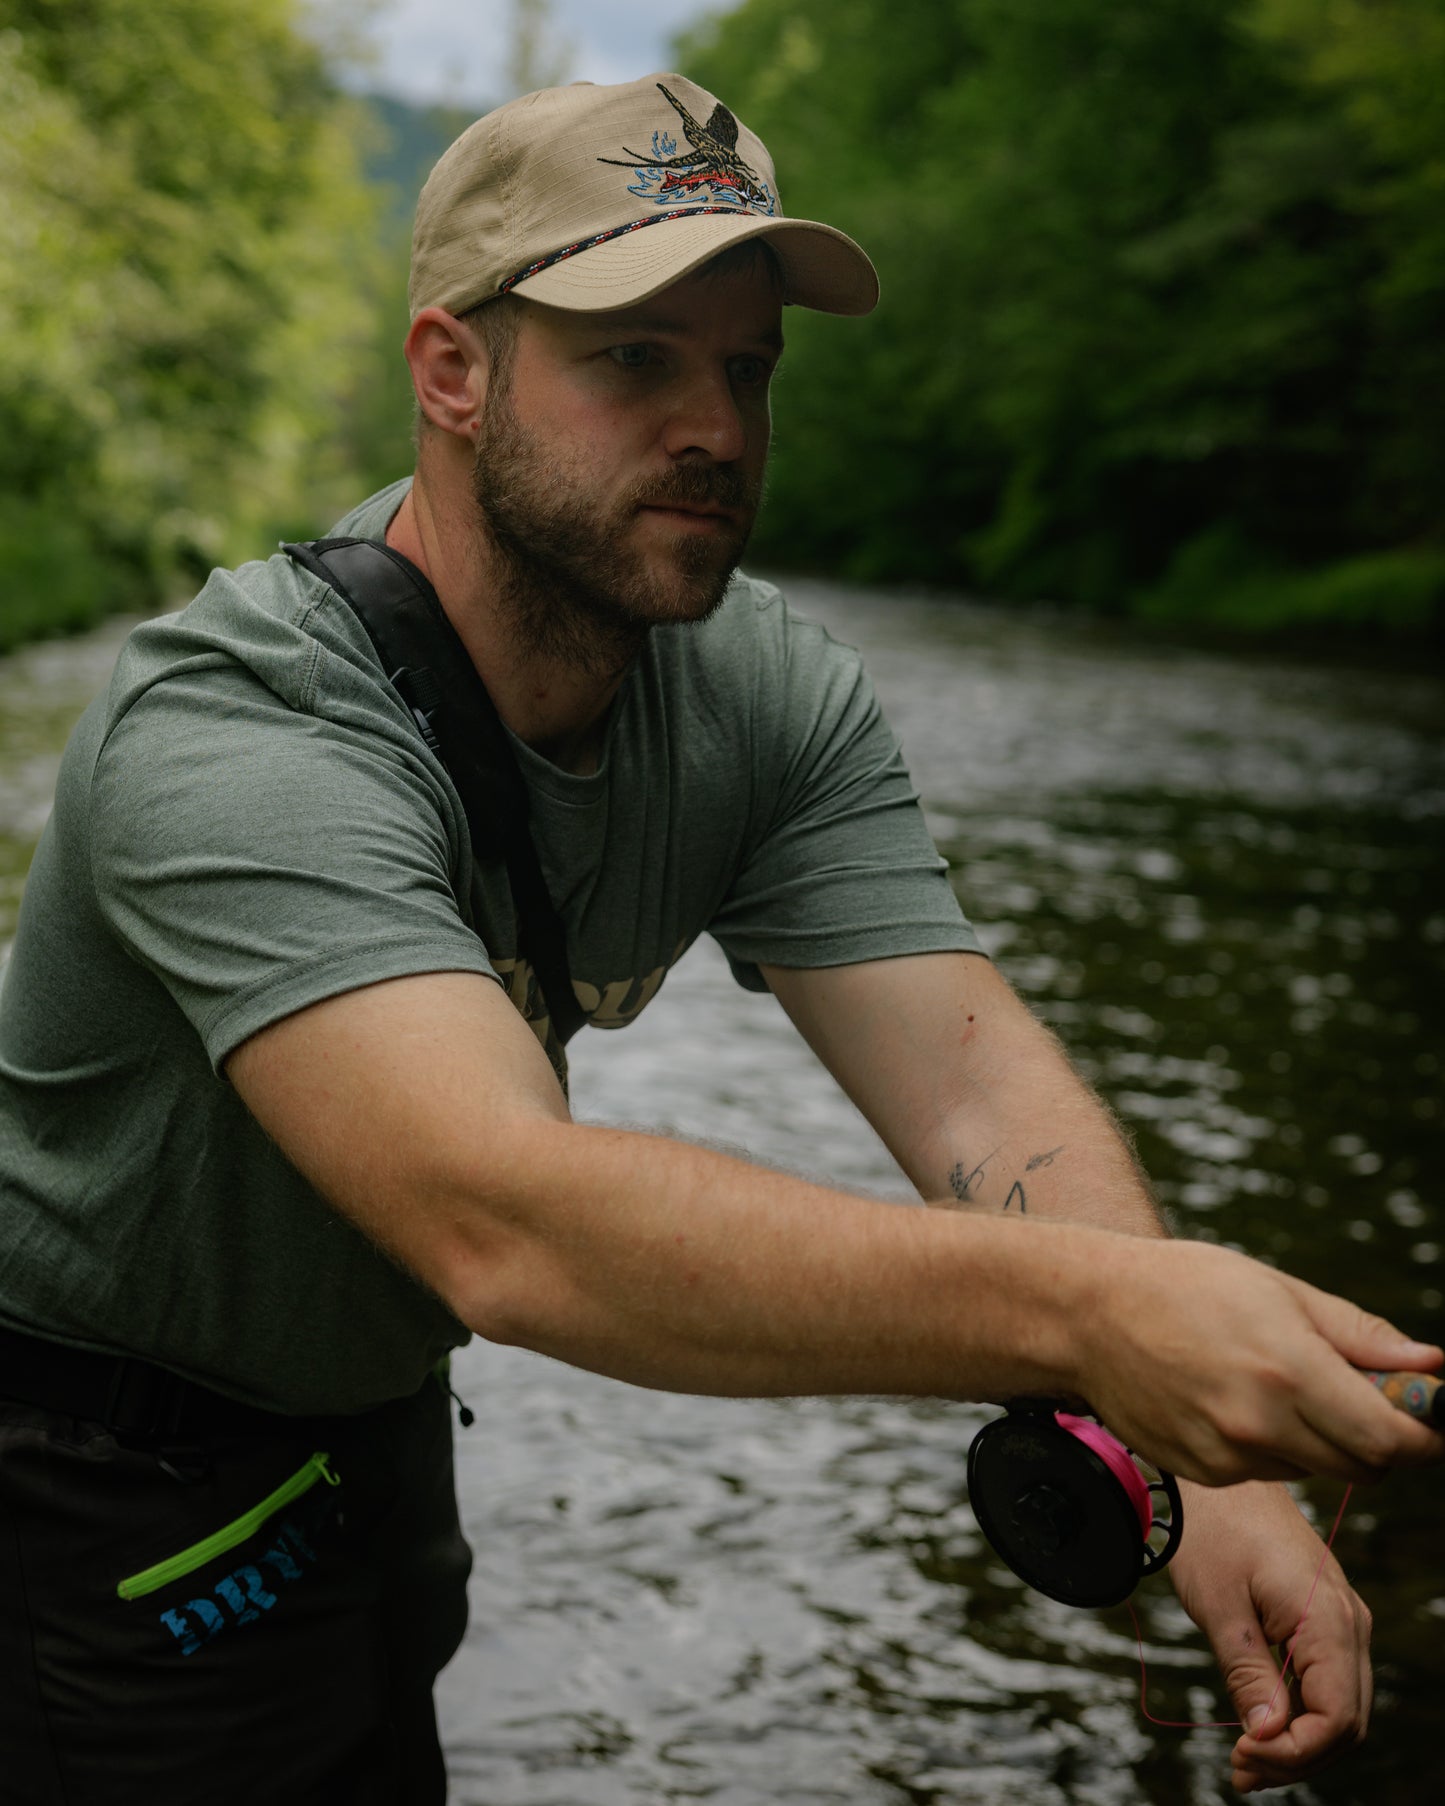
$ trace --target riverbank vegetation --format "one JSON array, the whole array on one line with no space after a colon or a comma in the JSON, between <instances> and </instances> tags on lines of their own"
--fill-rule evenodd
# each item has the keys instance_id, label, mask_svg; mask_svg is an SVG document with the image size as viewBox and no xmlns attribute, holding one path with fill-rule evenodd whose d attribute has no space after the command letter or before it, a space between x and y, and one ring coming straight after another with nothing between
<instances>
[{"instance_id":1,"label":"riverbank vegetation","mask_svg":"<svg viewBox=\"0 0 1445 1806\"><path fill-rule=\"evenodd\" d=\"M0 542L0 640L78 625L109 609L153 602L218 562L252 554L282 526L309 527L318 500L350 491L335 419L356 379L343 375L367 337L374 213L342 106L332 98L318 52L299 36L286 0L0 0Z\"/></svg>"},{"instance_id":2,"label":"riverbank vegetation","mask_svg":"<svg viewBox=\"0 0 1445 1806\"><path fill-rule=\"evenodd\" d=\"M1315 624L1426 634L1445 620L1445 523L1436 504L1445 435L1445 0L809 0L742 0L681 45L677 65L723 96L775 151L787 211L840 224L870 248L883 278L883 306L865 323L790 314L771 493L755 542L759 561L860 579L925 583L1197 625L1275 629ZM281 534L319 532L353 497L406 468L409 389L402 361L407 209L429 160L465 118L342 96L288 0L0 0L0 646L184 591L210 564L264 554Z\"/></svg>"},{"instance_id":3,"label":"riverbank vegetation","mask_svg":"<svg viewBox=\"0 0 1445 1806\"><path fill-rule=\"evenodd\" d=\"M799 353L786 381L771 503L761 551L870 578L902 576L1164 618L1264 626L1314 621L1425 629L1445 602L1445 521L1438 503L1445 439L1445 9L1442 0L808 0L749 0L692 39L683 65L732 102L776 154L787 211L834 221L868 245L881 271L883 306L858 332L803 318L789 324Z\"/></svg>"}]
</instances>

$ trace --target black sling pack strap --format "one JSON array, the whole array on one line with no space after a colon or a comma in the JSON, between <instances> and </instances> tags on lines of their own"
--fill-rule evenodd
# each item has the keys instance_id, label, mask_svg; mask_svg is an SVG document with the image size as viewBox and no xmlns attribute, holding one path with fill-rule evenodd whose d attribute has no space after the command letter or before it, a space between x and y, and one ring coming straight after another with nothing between
<instances>
[{"instance_id":1,"label":"black sling pack strap","mask_svg":"<svg viewBox=\"0 0 1445 1806\"><path fill-rule=\"evenodd\" d=\"M528 793L513 749L490 696L426 577L405 557L382 542L354 537L283 544L282 549L298 564L328 584L354 611L373 643L388 676L428 744L447 769L465 808L474 856L499 855L505 860L517 918L519 948L537 975L554 1032L564 1044L586 1019L571 984L564 926L549 895L530 830Z\"/></svg>"}]
</instances>

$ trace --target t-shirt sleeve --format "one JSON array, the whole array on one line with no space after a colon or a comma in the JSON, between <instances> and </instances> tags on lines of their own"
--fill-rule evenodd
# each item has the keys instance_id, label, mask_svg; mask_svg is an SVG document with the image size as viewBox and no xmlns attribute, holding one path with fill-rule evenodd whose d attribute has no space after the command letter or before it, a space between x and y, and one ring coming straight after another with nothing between
<instances>
[{"instance_id":1,"label":"t-shirt sleeve","mask_svg":"<svg viewBox=\"0 0 1445 1806\"><path fill-rule=\"evenodd\" d=\"M456 898L465 895L469 852L442 778L404 728L390 736L289 707L246 668L221 664L183 671L145 690L115 722L98 755L91 788L91 865L98 906L127 951L165 986L198 1033L215 1068L243 1040L276 1020L332 995L393 977L446 969L495 975L481 940L462 917Z\"/></svg>"},{"instance_id":2,"label":"t-shirt sleeve","mask_svg":"<svg viewBox=\"0 0 1445 1806\"><path fill-rule=\"evenodd\" d=\"M773 692L753 734L764 750L755 759L755 802L760 828L710 927L741 985L763 991L759 963L811 968L922 952L982 950L952 891L945 863L931 841L903 756L857 653L809 625L784 616L786 631L759 679L763 692Z\"/></svg>"}]
</instances>

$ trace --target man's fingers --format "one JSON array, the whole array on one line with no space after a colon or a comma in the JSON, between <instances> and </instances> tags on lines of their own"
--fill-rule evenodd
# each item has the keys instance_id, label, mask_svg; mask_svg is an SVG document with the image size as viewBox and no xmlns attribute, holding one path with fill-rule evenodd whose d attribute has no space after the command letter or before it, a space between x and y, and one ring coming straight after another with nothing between
<instances>
[{"instance_id":1,"label":"man's fingers","mask_svg":"<svg viewBox=\"0 0 1445 1806\"><path fill-rule=\"evenodd\" d=\"M1237 1742L1231 1757L1233 1785L1241 1791L1287 1785L1312 1775L1363 1739L1369 1722L1373 1690L1368 1655L1369 1614L1346 1586L1338 1591L1328 1580L1308 1621L1300 1631L1287 1681L1272 1699L1266 1694L1267 1713L1255 1724L1249 1720L1262 1709L1257 1694L1264 1689L1264 1664L1251 1649L1248 1663L1238 1662L1239 1685L1230 1688L1247 1729ZM1288 1644L1278 1651L1282 1661L1288 1654Z\"/></svg>"},{"instance_id":2,"label":"man's fingers","mask_svg":"<svg viewBox=\"0 0 1445 1806\"><path fill-rule=\"evenodd\" d=\"M1327 1422L1323 1434L1310 1419L1309 1414L1302 1414L1290 1433L1288 1453L1296 1468L1296 1474L1279 1477L1290 1478L1318 1475L1353 1483L1368 1483L1381 1479L1386 1468L1363 1459L1331 1434L1337 1425Z\"/></svg>"},{"instance_id":3,"label":"man's fingers","mask_svg":"<svg viewBox=\"0 0 1445 1806\"><path fill-rule=\"evenodd\" d=\"M1287 1282L1314 1326L1347 1363L1324 1398L1305 1404L1304 1415L1327 1437L1336 1418L1353 1432L1341 1446L1368 1466L1422 1466L1445 1457L1445 1436L1393 1406L1358 1369L1408 1373L1434 1373L1445 1359L1445 1353L1433 1342L1415 1342L1384 1319L1295 1278Z\"/></svg>"},{"instance_id":4,"label":"man's fingers","mask_svg":"<svg viewBox=\"0 0 1445 1806\"><path fill-rule=\"evenodd\" d=\"M1365 1311L1353 1303L1288 1276L1281 1276L1304 1310L1311 1324L1342 1358L1340 1362L1321 1361L1312 1385L1300 1394L1300 1415L1315 1433L1339 1452L1334 1464L1315 1464L1314 1471L1353 1481L1371 1481L1393 1466L1427 1464L1445 1457L1445 1437L1392 1406L1359 1369L1433 1372L1445 1357L1438 1346L1411 1340L1382 1318Z\"/></svg>"},{"instance_id":5,"label":"man's fingers","mask_svg":"<svg viewBox=\"0 0 1445 1806\"><path fill-rule=\"evenodd\" d=\"M1287 1785L1311 1775L1363 1739L1365 1718L1355 1713L1305 1711L1292 1719L1287 1717L1286 1687L1281 1687L1279 1699L1266 1722L1272 1729L1268 1738L1248 1731L1238 1739L1230 1756L1236 1786L1240 1785L1241 1770L1248 1773L1256 1786Z\"/></svg>"},{"instance_id":6,"label":"man's fingers","mask_svg":"<svg viewBox=\"0 0 1445 1806\"><path fill-rule=\"evenodd\" d=\"M1361 1460L1348 1444L1360 1441L1365 1433L1356 1428L1342 1432L1339 1408L1317 1402L1312 1413L1305 1414L1302 1400L1291 1397L1272 1414L1257 1405L1225 1417L1218 1426L1206 1419L1195 1425L1192 1443L1180 1442L1163 1454L1164 1465L1177 1474L1210 1486L1230 1486L1243 1480L1294 1481L1316 1474L1354 1483L1379 1480L1386 1468ZM1341 1368L1346 1387L1351 1384L1350 1369ZM1322 1430L1309 1421L1312 1415L1321 1419ZM1373 1418L1373 1407L1365 1400L1367 1416Z\"/></svg>"},{"instance_id":7,"label":"man's fingers","mask_svg":"<svg viewBox=\"0 0 1445 1806\"><path fill-rule=\"evenodd\" d=\"M1308 1713L1291 1721L1278 1735L1264 1742L1248 1735L1239 1738L1231 1754L1232 1783L1239 1790L1292 1785L1320 1771L1345 1750L1359 1741L1359 1735L1352 1730L1343 1734L1331 1722Z\"/></svg>"},{"instance_id":8,"label":"man's fingers","mask_svg":"<svg viewBox=\"0 0 1445 1806\"><path fill-rule=\"evenodd\" d=\"M1438 1345L1415 1341L1383 1318L1366 1311L1351 1302L1284 1275L1318 1329L1353 1367L1365 1369L1434 1372L1445 1362L1445 1353Z\"/></svg>"},{"instance_id":9,"label":"man's fingers","mask_svg":"<svg viewBox=\"0 0 1445 1806\"><path fill-rule=\"evenodd\" d=\"M1445 1436L1391 1405L1363 1373L1341 1363L1314 1391L1300 1398L1300 1415L1310 1430L1337 1451L1335 1465L1317 1465L1315 1472L1353 1481L1374 1481L1392 1467L1428 1465L1445 1457Z\"/></svg>"},{"instance_id":10,"label":"man's fingers","mask_svg":"<svg viewBox=\"0 0 1445 1806\"><path fill-rule=\"evenodd\" d=\"M1291 1702L1289 1686L1281 1684L1280 1671L1258 1624L1238 1626L1216 1651L1225 1683L1246 1735L1240 1742L1251 1741L1263 1745L1278 1737L1290 1722Z\"/></svg>"}]
</instances>

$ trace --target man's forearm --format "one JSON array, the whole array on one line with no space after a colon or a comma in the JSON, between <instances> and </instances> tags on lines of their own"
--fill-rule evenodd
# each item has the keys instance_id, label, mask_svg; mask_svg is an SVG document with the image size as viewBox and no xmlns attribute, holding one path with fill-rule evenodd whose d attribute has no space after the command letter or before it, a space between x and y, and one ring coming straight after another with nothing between
<instances>
[{"instance_id":1,"label":"man's forearm","mask_svg":"<svg viewBox=\"0 0 1445 1806\"><path fill-rule=\"evenodd\" d=\"M487 1156L485 1192L468 1185L427 1202L434 1226L429 1255L457 1312L480 1333L639 1384L706 1394L893 1393L990 1400L1039 1393L1083 1398L1123 1440L1161 1468L1212 1484L1314 1471L1346 1474L1438 1452L1440 1439L1394 1410L1350 1367L1439 1360L1348 1306L1222 1248L1025 1217L928 1211L855 1198L683 1144L611 1129L519 1121L504 1148Z\"/></svg>"},{"instance_id":2,"label":"man's forearm","mask_svg":"<svg viewBox=\"0 0 1445 1806\"><path fill-rule=\"evenodd\" d=\"M686 1143L625 1131L565 1124L529 1127L504 1175L507 1227L498 1232L498 1213L457 1198L447 1274L429 1275L477 1332L647 1386L720 1394L895 1393L977 1398L1071 1387L1077 1314L1093 1236L1039 1234L1018 1221L947 1218L845 1194Z\"/></svg>"},{"instance_id":3,"label":"man's forearm","mask_svg":"<svg viewBox=\"0 0 1445 1806\"><path fill-rule=\"evenodd\" d=\"M1056 1218L1139 1234L1164 1233L1142 1174L1112 1116L1073 1069L1058 1040L1033 1015L989 962L977 954L911 956L823 970L765 968L767 979L795 1023L878 1132L925 1200L991 1213Z\"/></svg>"},{"instance_id":4,"label":"man's forearm","mask_svg":"<svg viewBox=\"0 0 1445 1806\"><path fill-rule=\"evenodd\" d=\"M1054 1037L1037 1022L998 1024L992 1035L1000 1064L999 1083L977 1083L920 1151L920 1189L930 1202L957 1208L1067 1220L1138 1234L1166 1234L1144 1174L1119 1123L1074 1070Z\"/></svg>"}]
</instances>

